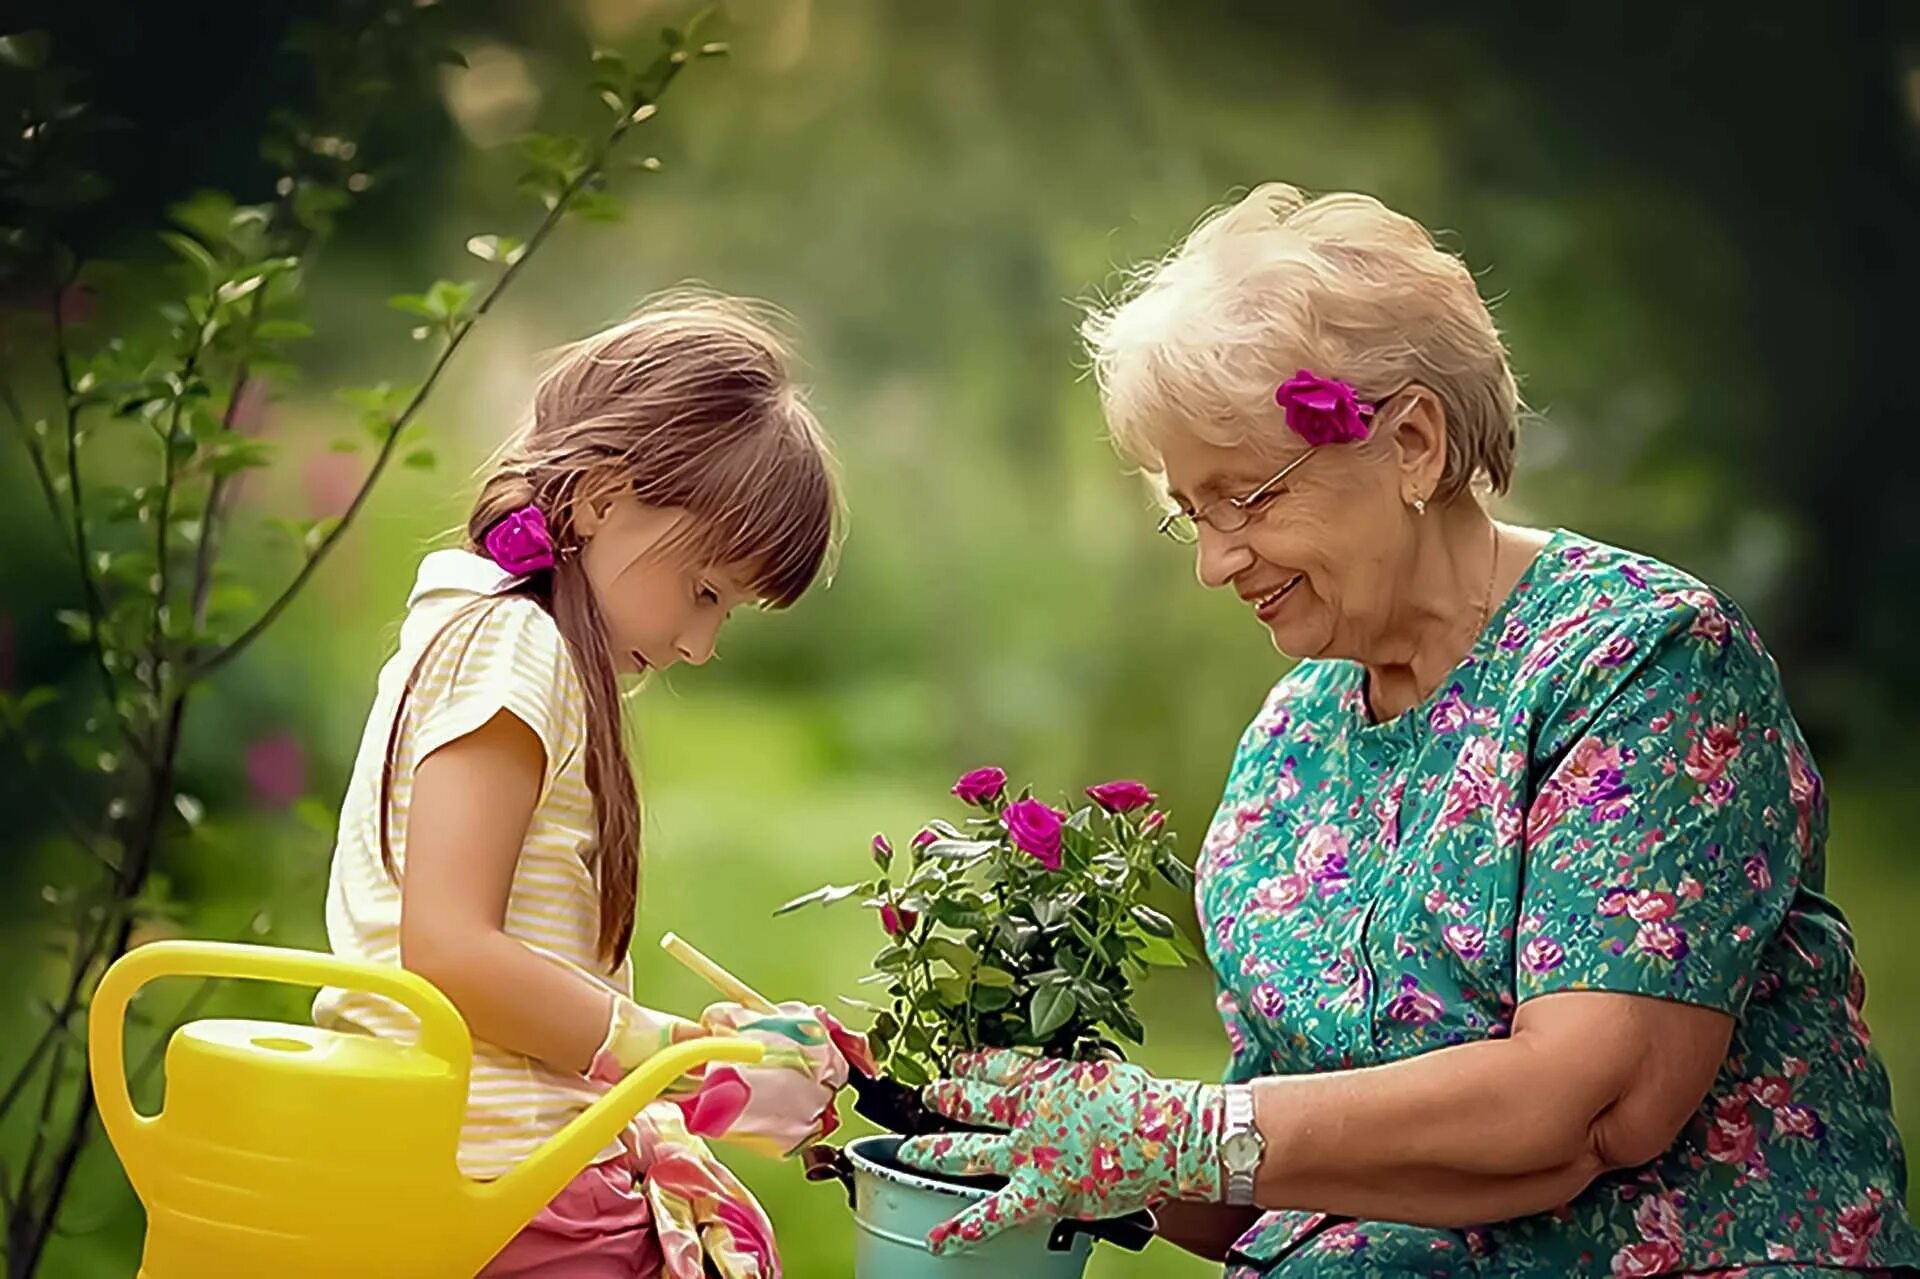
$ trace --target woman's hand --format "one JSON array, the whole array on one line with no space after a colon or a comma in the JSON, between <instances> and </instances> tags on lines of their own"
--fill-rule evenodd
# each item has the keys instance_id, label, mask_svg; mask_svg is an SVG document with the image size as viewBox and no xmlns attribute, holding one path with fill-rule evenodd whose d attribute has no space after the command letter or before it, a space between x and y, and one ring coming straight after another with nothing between
<instances>
[{"instance_id":1,"label":"woman's hand","mask_svg":"<svg viewBox=\"0 0 1920 1279\"><path fill-rule=\"evenodd\" d=\"M927 1242L936 1255L1038 1219L1069 1217L1089 1219L1117 1216L1170 1198L1218 1200L1224 1191L1218 1145L1225 1105L1219 1085L1161 1080L1132 1064L1041 1059L999 1048L958 1057L952 1077L929 1085L923 1096L929 1107L962 1122L1008 1128L1007 1134L942 1134L912 1139L900 1146L900 1161L926 1170L959 1175L996 1174L1009 1178L1009 1185L931 1231Z\"/></svg>"}]
</instances>

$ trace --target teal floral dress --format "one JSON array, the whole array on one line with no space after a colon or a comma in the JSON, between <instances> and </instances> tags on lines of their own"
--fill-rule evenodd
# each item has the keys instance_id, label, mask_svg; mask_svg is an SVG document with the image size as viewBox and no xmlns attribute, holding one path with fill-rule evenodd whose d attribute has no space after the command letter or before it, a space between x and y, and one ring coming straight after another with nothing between
<instances>
[{"instance_id":1,"label":"teal floral dress","mask_svg":"<svg viewBox=\"0 0 1920 1279\"><path fill-rule=\"evenodd\" d=\"M1729 1055L1705 1101L1668 1152L1649 1165L1603 1177L1561 1211L1456 1231L1283 1211L1266 1213L1229 1253L1228 1276L1804 1274L1920 1265L1920 1239L1905 1209L1905 1157L1891 1115L1889 1080L1862 1019L1864 988L1843 914L1823 896L1826 811L1822 785L1759 636L1731 602L1670 566L1557 531L1460 664L1424 704L1382 725L1368 715L1362 667L1346 661L1306 661L1279 683L1241 741L1222 804L1199 857L1196 898L1232 1052L1227 1079L1360 1068L1509 1032L1519 1003L1564 989L1626 992L1715 1008L1737 1018Z\"/></svg>"}]
</instances>

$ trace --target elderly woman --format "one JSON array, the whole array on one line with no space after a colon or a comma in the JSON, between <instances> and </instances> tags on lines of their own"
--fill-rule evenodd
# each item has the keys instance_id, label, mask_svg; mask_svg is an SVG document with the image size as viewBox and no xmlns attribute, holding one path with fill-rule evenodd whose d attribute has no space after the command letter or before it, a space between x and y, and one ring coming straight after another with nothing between
<instances>
[{"instance_id":1,"label":"elderly woman","mask_svg":"<svg viewBox=\"0 0 1920 1279\"><path fill-rule=\"evenodd\" d=\"M1196 899L1232 1053L1223 1084L1162 1080L1131 1064L1043 1062L999 1051L965 1059L927 1095L946 1114L1011 1131L917 1139L902 1155L928 1169L1006 1174L1007 1188L934 1233L943 1250L1038 1216L1104 1216L1155 1204L1169 1238L1228 1265L1228 1275L1805 1275L1883 1273L1920 1264L1886 1074L1862 1020L1863 983L1842 913L1824 897L1824 790L1761 639L1733 602L1674 567L1579 536L1495 522L1475 490L1504 491L1512 471L1518 395L1500 339L1467 269L1411 220L1359 194L1312 199L1276 184L1213 217L1086 329L1114 437L1170 501L1162 530L1194 545L1201 583L1234 591L1297 666L1276 686L1239 742L1221 807L1198 858Z\"/></svg>"}]
</instances>

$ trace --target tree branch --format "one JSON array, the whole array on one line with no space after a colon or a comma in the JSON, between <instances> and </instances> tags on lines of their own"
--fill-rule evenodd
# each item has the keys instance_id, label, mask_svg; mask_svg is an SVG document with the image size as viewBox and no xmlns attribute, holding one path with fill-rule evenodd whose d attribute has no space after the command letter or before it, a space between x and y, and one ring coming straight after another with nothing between
<instances>
[{"instance_id":1,"label":"tree branch","mask_svg":"<svg viewBox=\"0 0 1920 1279\"><path fill-rule=\"evenodd\" d=\"M84 514L84 496L78 464L78 413L61 308L61 294L78 272L77 264L65 283L56 280L50 301L55 361L59 377L66 444L66 458L73 551L88 610L90 647L107 702L107 710L128 745L144 761L150 762L143 745L120 713L117 686L106 663L100 632L106 611L91 570Z\"/></svg>"},{"instance_id":2,"label":"tree branch","mask_svg":"<svg viewBox=\"0 0 1920 1279\"><path fill-rule=\"evenodd\" d=\"M72 552L72 544L45 455L29 424L10 380L0 379L0 398L19 428L23 445L27 451L44 497L59 529L64 547Z\"/></svg>"},{"instance_id":3,"label":"tree branch","mask_svg":"<svg viewBox=\"0 0 1920 1279\"><path fill-rule=\"evenodd\" d=\"M290 584L241 635L187 672L185 686L197 683L237 657L278 619L353 523L397 449L400 438L479 318L484 315L559 223L577 194L603 172L608 157L636 121L627 114L602 142L592 159L564 188L517 258L508 264L476 306L472 315L454 328L449 341L396 419L369 471L342 517L306 560Z\"/></svg>"}]
</instances>

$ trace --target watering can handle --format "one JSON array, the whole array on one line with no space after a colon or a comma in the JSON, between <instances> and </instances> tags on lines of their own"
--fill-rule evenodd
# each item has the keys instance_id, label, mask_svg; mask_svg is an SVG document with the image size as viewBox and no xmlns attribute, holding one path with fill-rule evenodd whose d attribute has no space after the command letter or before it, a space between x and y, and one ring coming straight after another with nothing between
<instances>
[{"instance_id":1,"label":"watering can handle","mask_svg":"<svg viewBox=\"0 0 1920 1279\"><path fill-rule=\"evenodd\" d=\"M127 1006L134 994L149 981L172 975L262 980L308 986L339 986L381 995L397 1002L420 1018L419 1048L451 1064L461 1075L471 1068L471 1036L452 1002L428 981L402 968L357 961L322 952L230 943L169 940L142 945L119 958L102 977L89 1010L89 1062L102 1122L116 1148L142 1140L153 1120L134 1111L125 1075L123 1032Z\"/></svg>"}]
</instances>

